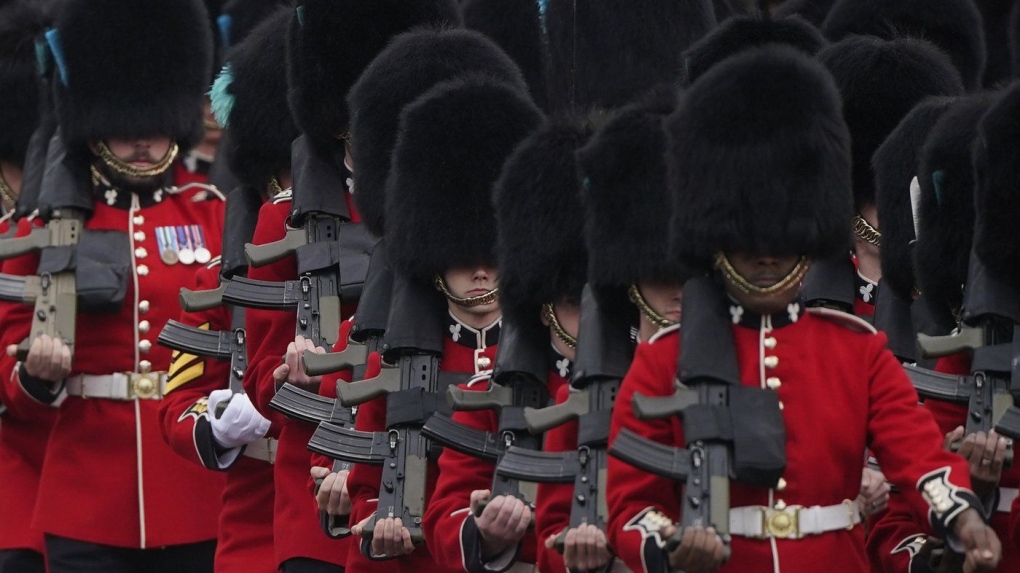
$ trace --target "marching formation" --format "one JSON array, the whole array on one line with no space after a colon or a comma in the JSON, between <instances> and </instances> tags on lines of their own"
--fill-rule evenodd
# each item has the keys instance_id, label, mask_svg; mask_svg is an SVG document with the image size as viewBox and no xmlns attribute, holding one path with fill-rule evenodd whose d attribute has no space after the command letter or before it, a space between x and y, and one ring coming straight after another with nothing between
<instances>
[{"instance_id":1,"label":"marching formation","mask_svg":"<svg viewBox=\"0 0 1020 573\"><path fill-rule=\"evenodd\" d=\"M1020 2L997 0L0 0L0 556L0 573L373 573L612 573L807 572L1020 572L1020 476L1013 449L1020 423Z\"/></svg>"}]
</instances>

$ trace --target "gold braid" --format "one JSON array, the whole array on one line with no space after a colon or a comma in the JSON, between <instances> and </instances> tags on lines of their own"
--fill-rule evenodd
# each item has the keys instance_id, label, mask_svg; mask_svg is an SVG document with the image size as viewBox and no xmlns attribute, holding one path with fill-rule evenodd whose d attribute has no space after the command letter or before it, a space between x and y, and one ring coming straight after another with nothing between
<instances>
[{"instance_id":1,"label":"gold braid","mask_svg":"<svg viewBox=\"0 0 1020 573\"><path fill-rule=\"evenodd\" d=\"M715 266L723 273L724 277L743 293L758 295L770 295L784 291L793 285L802 281L809 267L807 258L802 256L794 268L782 279L770 287L759 287L750 283L734 269L727 257L721 252L716 254Z\"/></svg>"},{"instance_id":2,"label":"gold braid","mask_svg":"<svg viewBox=\"0 0 1020 573\"><path fill-rule=\"evenodd\" d=\"M628 295L631 302L635 304L641 313L643 315L658 328L665 328L678 323L664 317L654 310L644 297L636 285L631 285L628 290Z\"/></svg>"},{"instance_id":3,"label":"gold braid","mask_svg":"<svg viewBox=\"0 0 1020 573\"><path fill-rule=\"evenodd\" d=\"M560 323L554 309L553 304L547 303L542 306L543 316L548 320L556 336L570 349L575 349L577 344L577 339L565 330Z\"/></svg>"},{"instance_id":4,"label":"gold braid","mask_svg":"<svg viewBox=\"0 0 1020 573\"><path fill-rule=\"evenodd\" d=\"M434 280L435 287L449 300L455 304L464 308L470 308L493 303L498 300L498 287L491 290L483 294L472 297L457 297L449 291L445 282L442 277L436 276Z\"/></svg>"},{"instance_id":5,"label":"gold braid","mask_svg":"<svg viewBox=\"0 0 1020 573\"><path fill-rule=\"evenodd\" d=\"M164 173L171 167L179 152L179 148L176 142L172 142L170 147L162 159L157 163L151 167L142 169L129 164L125 162L112 153L104 141L100 141L97 146L100 158L109 167L120 174L133 177L145 178L158 176Z\"/></svg>"}]
</instances>

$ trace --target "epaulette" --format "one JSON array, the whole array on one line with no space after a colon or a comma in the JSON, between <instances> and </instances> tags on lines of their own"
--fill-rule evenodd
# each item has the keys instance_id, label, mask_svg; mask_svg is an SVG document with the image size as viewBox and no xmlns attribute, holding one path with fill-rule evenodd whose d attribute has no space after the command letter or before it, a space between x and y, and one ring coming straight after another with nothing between
<instances>
[{"instance_id":1,"label":"epaulette","mask_svg":"<svg viewBox=\"0 0 1020 573\"><path fill-rule=\"evenodd\" d=\"M815 316L825 319L838 325L853 331L868 334L877 334L878 332L874 326L857 316L836 310L820 307L812 307L806 311Z\"/></svg>"},{"instance_id":2,"label":"epaulette","mask_svg":"<svg viewBox=\"0 0 1020 573\"><path fill-rule=\"evenodd\" d=\"M206 269L213 269L221 264L222 257L221 255L217 255L208 262L205 266Z\"/></svg>"},{"instance_id":3,"label":"epaulette","mask_svg":"<svg viewBox=\"0 0 1020 573\"><path fill-rule=\"evenodd\" d=\"M677 323L661 329L654 334L649 338L648 343L653 343L675 332L678 332L681 324Z\"/></svg>"},{"instance_id":4,"label":"epaulette","mask_svg":"<svg viewBox=\"0 0 1020 573\"><path fill-rule=\"evenodd\" d=\"M290 187L276 194L271 200L271 204L278 204L292 201L293 191Z\"/></svg>"}]
</instances>

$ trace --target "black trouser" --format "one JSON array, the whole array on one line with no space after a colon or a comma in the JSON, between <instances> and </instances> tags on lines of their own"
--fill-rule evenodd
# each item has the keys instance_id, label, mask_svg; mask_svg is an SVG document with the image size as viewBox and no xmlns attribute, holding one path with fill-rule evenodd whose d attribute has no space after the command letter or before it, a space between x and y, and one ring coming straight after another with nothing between
<instances>
[{"instance_id":1,"label":"black trouser","mask_svg":"<svg viewBox=\"0 0 1020 573\"><path fill-rule=\"evenodd\" d=\"M306 558L293 558L284 562L281 567L281 573L344 573L345 569L343 567L325 562Z\"/></svg>"},{"instance_id":2,"label":"black trouser","mask_svg":"<svg viewBox=\"0 0 1020 573\"><path fill-rule=\"evenodd\" d=\"M0 573L45 573L45 568L43 556L39 553L33 550L27 549L13 549L11 550L0 550Z\"/></svg>"},{"instance_id":3,"label":"black trouser","mask_svg":"<svg viewBox=\"0 0 1020 573\"><path fill-rule=\"evenodd\" d=\"M147 549L134 549L115 547L79 541L46 534L45 539L49 569L49 573L212 573L216 542L212 540L204 542Z\"/></svg>"}]
</instances>

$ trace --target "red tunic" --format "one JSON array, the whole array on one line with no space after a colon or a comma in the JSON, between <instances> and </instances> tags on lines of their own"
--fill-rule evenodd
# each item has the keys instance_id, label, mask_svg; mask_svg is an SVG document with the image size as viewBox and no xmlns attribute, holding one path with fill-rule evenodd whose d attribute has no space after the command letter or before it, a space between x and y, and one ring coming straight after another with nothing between
<instances>
[{"instance_id":1,"label":"red tunic","mask_svg":"<svg viewBox=\"0 0 1020 573\"><path fill-rule=\"evenodd\" d=\"M44 552L42 532L27 526L31 523L43 459L51 428L56 418L56 412L50 407L34 402L19 399L22 392L15 379L3 375L0 379L0 403L7 406L8 410L0 419L0 483L4 484L4 493L0 498L0 550L17 549L31 549L40 553ZM0 302L0 324L10 324L6 314L18 304ZM0 346L17 343L21 341L10 339L10 329L4 328L0 340ZM5 219L0 224L0 235L6 234L11 228L9 221ZM5 260L1 271L8 272L8 264Z\"/></svg>"},{"instance_id":2,"label":"red tunic","mask_svg":"<svg viewBox=\"0 0 1020 573\"><path fill-rule=\"evenodd\" d=\"M460 323L452 324L444 343L444 352L440 367L443 372L476 374L490 367L497 351L498 326L489 327L485 332L476 331ZM442 573L462 570L460 566L443 565L436 562L431 553L433 541L426 530L427 545L418 548L411 554L402 558L380 561L370 560L361 553L360 543L352 543L347 566L353 571L364 573L374 571L392 573ZM366 465L355 465L349 477L348 486L352 502L351 524L357 524L375 513L382 475L382 466ZM386 431L386 401L383 397L368 402L360 406L356 420L356 429L366 432ZM430 508L436 489L440 466L430 460L428 467L426 498L426 508Z\"/></svg>"},{"instance_id":3,"label":"red tunic","mask_svg":"<svg viewBox=\"0 0 1020 573\"><path fill-rule=\"evenodd\" d=\"M198 357L184 353L174 352L167 395L162 402L159 413L164 440L181 456L214 471L227 471L223 497L223 508L219 517L215 569L219 573L274 573L273 534L273 464L243 456L237 456L225 467L220 467L207 410L210 392L228 387L229 361ZM183 312L179 320L186 324L213 331L231 331L231 310L225 306L193 313ZM220 263L218 258L197 272L192 290L214 289L219 285Z\"/></svg>"},{"instance_id":4,"label":"red tunic","mask_svg":"<svg viewBox=\"0 0 1020 573\"><path fill-rule=\"evenodd\" d=\"M434 559L443 566L462 569L466 563L481 564L480 555L468 548L476 545L466 535L478 535L470 513L470 496L473 491L491 488L495 470L495 464L445 448L438 462L439 475L433 500L428 506L424 520L424 529ZM451 418L458 423L487 432L499 433L499 419L496 411L492 410L456 411ZM526 535L522 540L514 560L516 570L532 570L537 562L537 548L542 538L533 532ZM549 372L546 387L550 396L555 397L568 381L557 372ZM488 378L479 378L461 387L477 391L485 391ZM470 518L472 526L466 525Z\"/></svg>"},{"instance_id":5,"label":"red tunic","mask_svg":"<svg viewBox=\"0 0 1020 573\"><path fill-rule=\"evenodd\" d=\"M928 535L936 535L927 524L913 519L909 508L901 495L894 493L890 497L889 509L879 518L868 541L869 556L876 570L887 572L909 571L912 559L919 547L916 542ZM1003 543L1003 557L996 571L1002 573L1020 572L1020 548L1010 541L1010 500L1006 499L999 508L990 508L990 524ZM968 409L966 405L926 399L923 406L932 413L943 435L960 426L965 426ZM970 357L962 354L939 360L935 367L936 371L952 374L966 374L970 372ZM1003 470L999 481L1000 494L1007 493L1014 496L1020 482L1020 467L1014 466Z\"/></svg>"},{"instance_id":6,"label":"red tunic","mask_svg":"<svg viewBox=\"0 0 1020 573\"><path fill-rule=\"evenodd\" d=\"M43 532L87 542L130 548L149 548L215 539L224 477L183 460L161 439L157 400L120 401L71 397L53 403L60 407L43 464L34 522ZM125 300L119 312L108 314L78 313L73 374L107 375L116 372L167 371L171 352L154 341L168 319L179 317L178 289L190 283L197 267L182 264L168 265L160 261L156 227L199 224L210 252L219 253L224 204L219 198L205 199L206 191L192 187L183 191L156 193L158 201L140 200L122 191L111 204L98 199L85 228L126 232L133 260ZM18 341L28 335L32 309L21 305L8 312L4 338ZM39 258L32 256L13 261L7 271L20 275L35 274ZM0 375L18 384L15 360L3 358ZM15 410L35 401L27 392L19 392L8 406Z\"/></svg>"},{"instance_id":7,"label":"red tunic","mask_svg":"<svg viewBox=\"0 0 1020 573\"><path fill-rule=\"evenodd\" d=\"M789 505L832 506L857 497L860 487L861 455L868 446L876 454L888 479L902 489L917 515L925 515L929 507L916 489L922 478L940 480L950 492L971 487L966 465L959 457L941 450L942 436L928 411L918 406L917 395L898 362L885 348L885 335L876 334L858 319L837 312L815 309L800 315L798 305L790 305L792 324L782 315L744 318L732 328L743 385L766 388L770 379L784 407L787 461L782 491L754 488L734 483L730 487L731 507ZM681 484L637 469L613 457L609 464L610 543L618 555L632 571L657 571L664 566L664 555L656 543L658 536L642 518L652 510L678 520ZM793 539L758 540L734 536L731 559L720 571L811 571L827 556L824 567L833 572L859 572L867 569L862 527ZM610 441L624 427L657 442L681 448L685 443L678 418L650 421L637 419L630 404L635 393L660 397L673 393L679 352L679 335L674 327L639 345L632 367L625 378L613 414ZM739 319L744 308L733 307L730 312Z\"/></svg>"}]
</instances>

